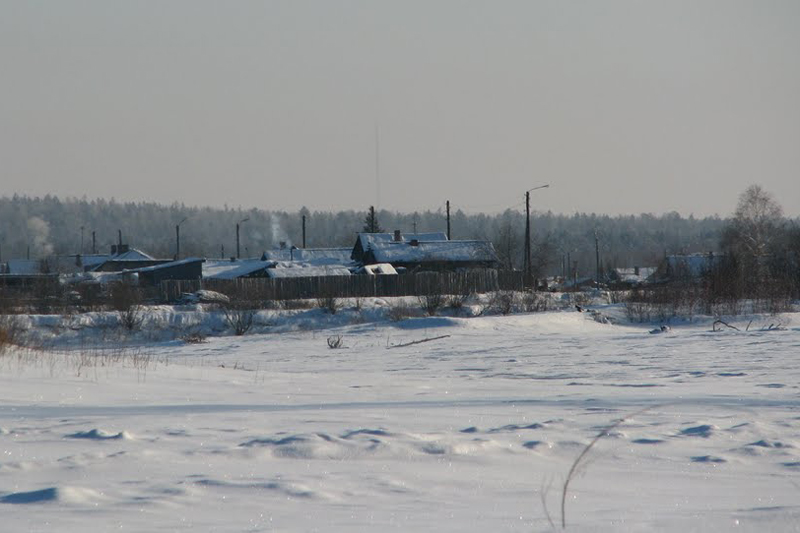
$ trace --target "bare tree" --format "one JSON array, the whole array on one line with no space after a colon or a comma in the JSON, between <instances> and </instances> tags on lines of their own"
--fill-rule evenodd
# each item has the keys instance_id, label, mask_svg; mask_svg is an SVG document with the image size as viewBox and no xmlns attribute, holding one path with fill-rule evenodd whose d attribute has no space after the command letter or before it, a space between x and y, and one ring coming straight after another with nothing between
<instances>
[{"instance_id":1,"label":"bare tree","mask_svg":"<svg viewBox=\"0 0 800 533\"><path fill-rule=\"evenodd\" d=\"M781 207L772 195L759 185L751 185L741 194L732 220L723 232L723 247L728 249L746 258L753 259L765 256L770 246L781 234L783 222L783 212Z\"/></svg>"}]
</instances>

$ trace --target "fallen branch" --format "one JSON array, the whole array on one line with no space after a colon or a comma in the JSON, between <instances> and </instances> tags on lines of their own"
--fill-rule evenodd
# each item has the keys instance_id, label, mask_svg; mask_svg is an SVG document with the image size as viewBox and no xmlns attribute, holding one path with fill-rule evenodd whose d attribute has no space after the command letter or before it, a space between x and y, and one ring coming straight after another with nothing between
<instances>
[{"instance_id":1,"label":"fallen branch","mask_svg":"<svg viewBox=\"0 0 800 533\"><path fill-rule=\"evenodd\" d=\"M728 328L733 329L737 331L741 331L736 327L731 325L722 320L718 319L713 323L712 330L714 331L718 331L716 327L718 325L716 324L721 324L728 327Z\"/></svg>"},{"instance_id":2,"label":"fallen branch","mask_svg":"<svg viewBox=\"0 0 800 533\"><path fill-rule=\"evenodd\" d=\"M394 348L405 347L422 343L441 339L450 337L450 335L443 335L438 337L428 338L424 339L396 345L387 346L387 348Z\"/></svg>"}]
</instances>

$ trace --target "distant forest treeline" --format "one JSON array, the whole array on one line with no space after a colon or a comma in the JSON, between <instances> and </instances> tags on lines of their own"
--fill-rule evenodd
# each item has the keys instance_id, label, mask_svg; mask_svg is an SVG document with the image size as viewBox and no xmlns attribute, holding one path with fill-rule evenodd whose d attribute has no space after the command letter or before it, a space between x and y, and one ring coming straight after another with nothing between
<instances>
[{"instance_id":1,"label":"distant forest treeline","mask_svg":"<svg viewBox=\"0 0 800 533\"><path fill-rule=\"evenodd\" d=\"M348 247L354 245L356 232L363 230L369 205L362 211L312 212L304 208L297 212L201 207L189 207L182 204L122 203L113 200L61 199L54 196L33 197L0 197L0 261L21 258L41 259L52 254L92 253L92 232L95 232L98 253L107 253L121 230L123 242L157 257L173 257L176 251L176 225L180 223L181 256L230 257L236 253L236 223L240 223L241 255L253 257L284 242L302 247L302 216L306 215L306 247ZM549 212L533 212L532 218L533 263L539 274L561 274L567 256L584 273L594 273L596 232L604 268L654 265L667 253L716 252L725 220L718 217L686 218L674 212L662 215L613 216L592 214L562 215ZM525 211L508 210L499 214L468 214L455 208L451 214L451 238L491 240L506 267L521 268L524 254ZM443 210L406 213L378 210L378 223L384 231L422 232L447 231L446 215Z\"/></svg>"}]
</instances>

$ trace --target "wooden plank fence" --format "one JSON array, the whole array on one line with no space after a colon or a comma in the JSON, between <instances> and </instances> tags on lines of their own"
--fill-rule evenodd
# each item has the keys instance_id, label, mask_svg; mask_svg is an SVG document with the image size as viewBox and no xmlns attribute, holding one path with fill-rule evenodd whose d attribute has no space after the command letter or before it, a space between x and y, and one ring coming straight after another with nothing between
<instances>
[{"instance_id":1,"label":"wooden plank fence","mask_svg":"<svg viewBox=\"0 0 800 533\"><path fill-rule=\"evenodd\" d=\"M166 280L161 282L161 297L163 302L175 302L182 294L204 289L219 292L229 296L249 301L290 300L329 297L342 298L420 296L430 294L457 294L484 293L502 290L523 290L523 273L518 271L502 271L487 269L455 273L428 273L369 276L336 276L297 278L262 278L225 280L209 279L188 281Z\"/></svg>"}]
</instances>

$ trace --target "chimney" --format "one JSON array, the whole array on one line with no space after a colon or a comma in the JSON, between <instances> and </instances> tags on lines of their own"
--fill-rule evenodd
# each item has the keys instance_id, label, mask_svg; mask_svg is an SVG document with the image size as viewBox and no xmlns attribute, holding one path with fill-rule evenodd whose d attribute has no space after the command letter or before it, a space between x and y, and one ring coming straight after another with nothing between
<instances>
[{"instance_id":1,"label":"chimney","mask_svg":"<svg viewBox=\"0 0 800 533\"><path fill-rule=\"evenodd\" d=\"M401 242L402 240L401 230L395 230L394 232L394 236L393 240L396 242Z\"/></svg>"}]
</instances>

